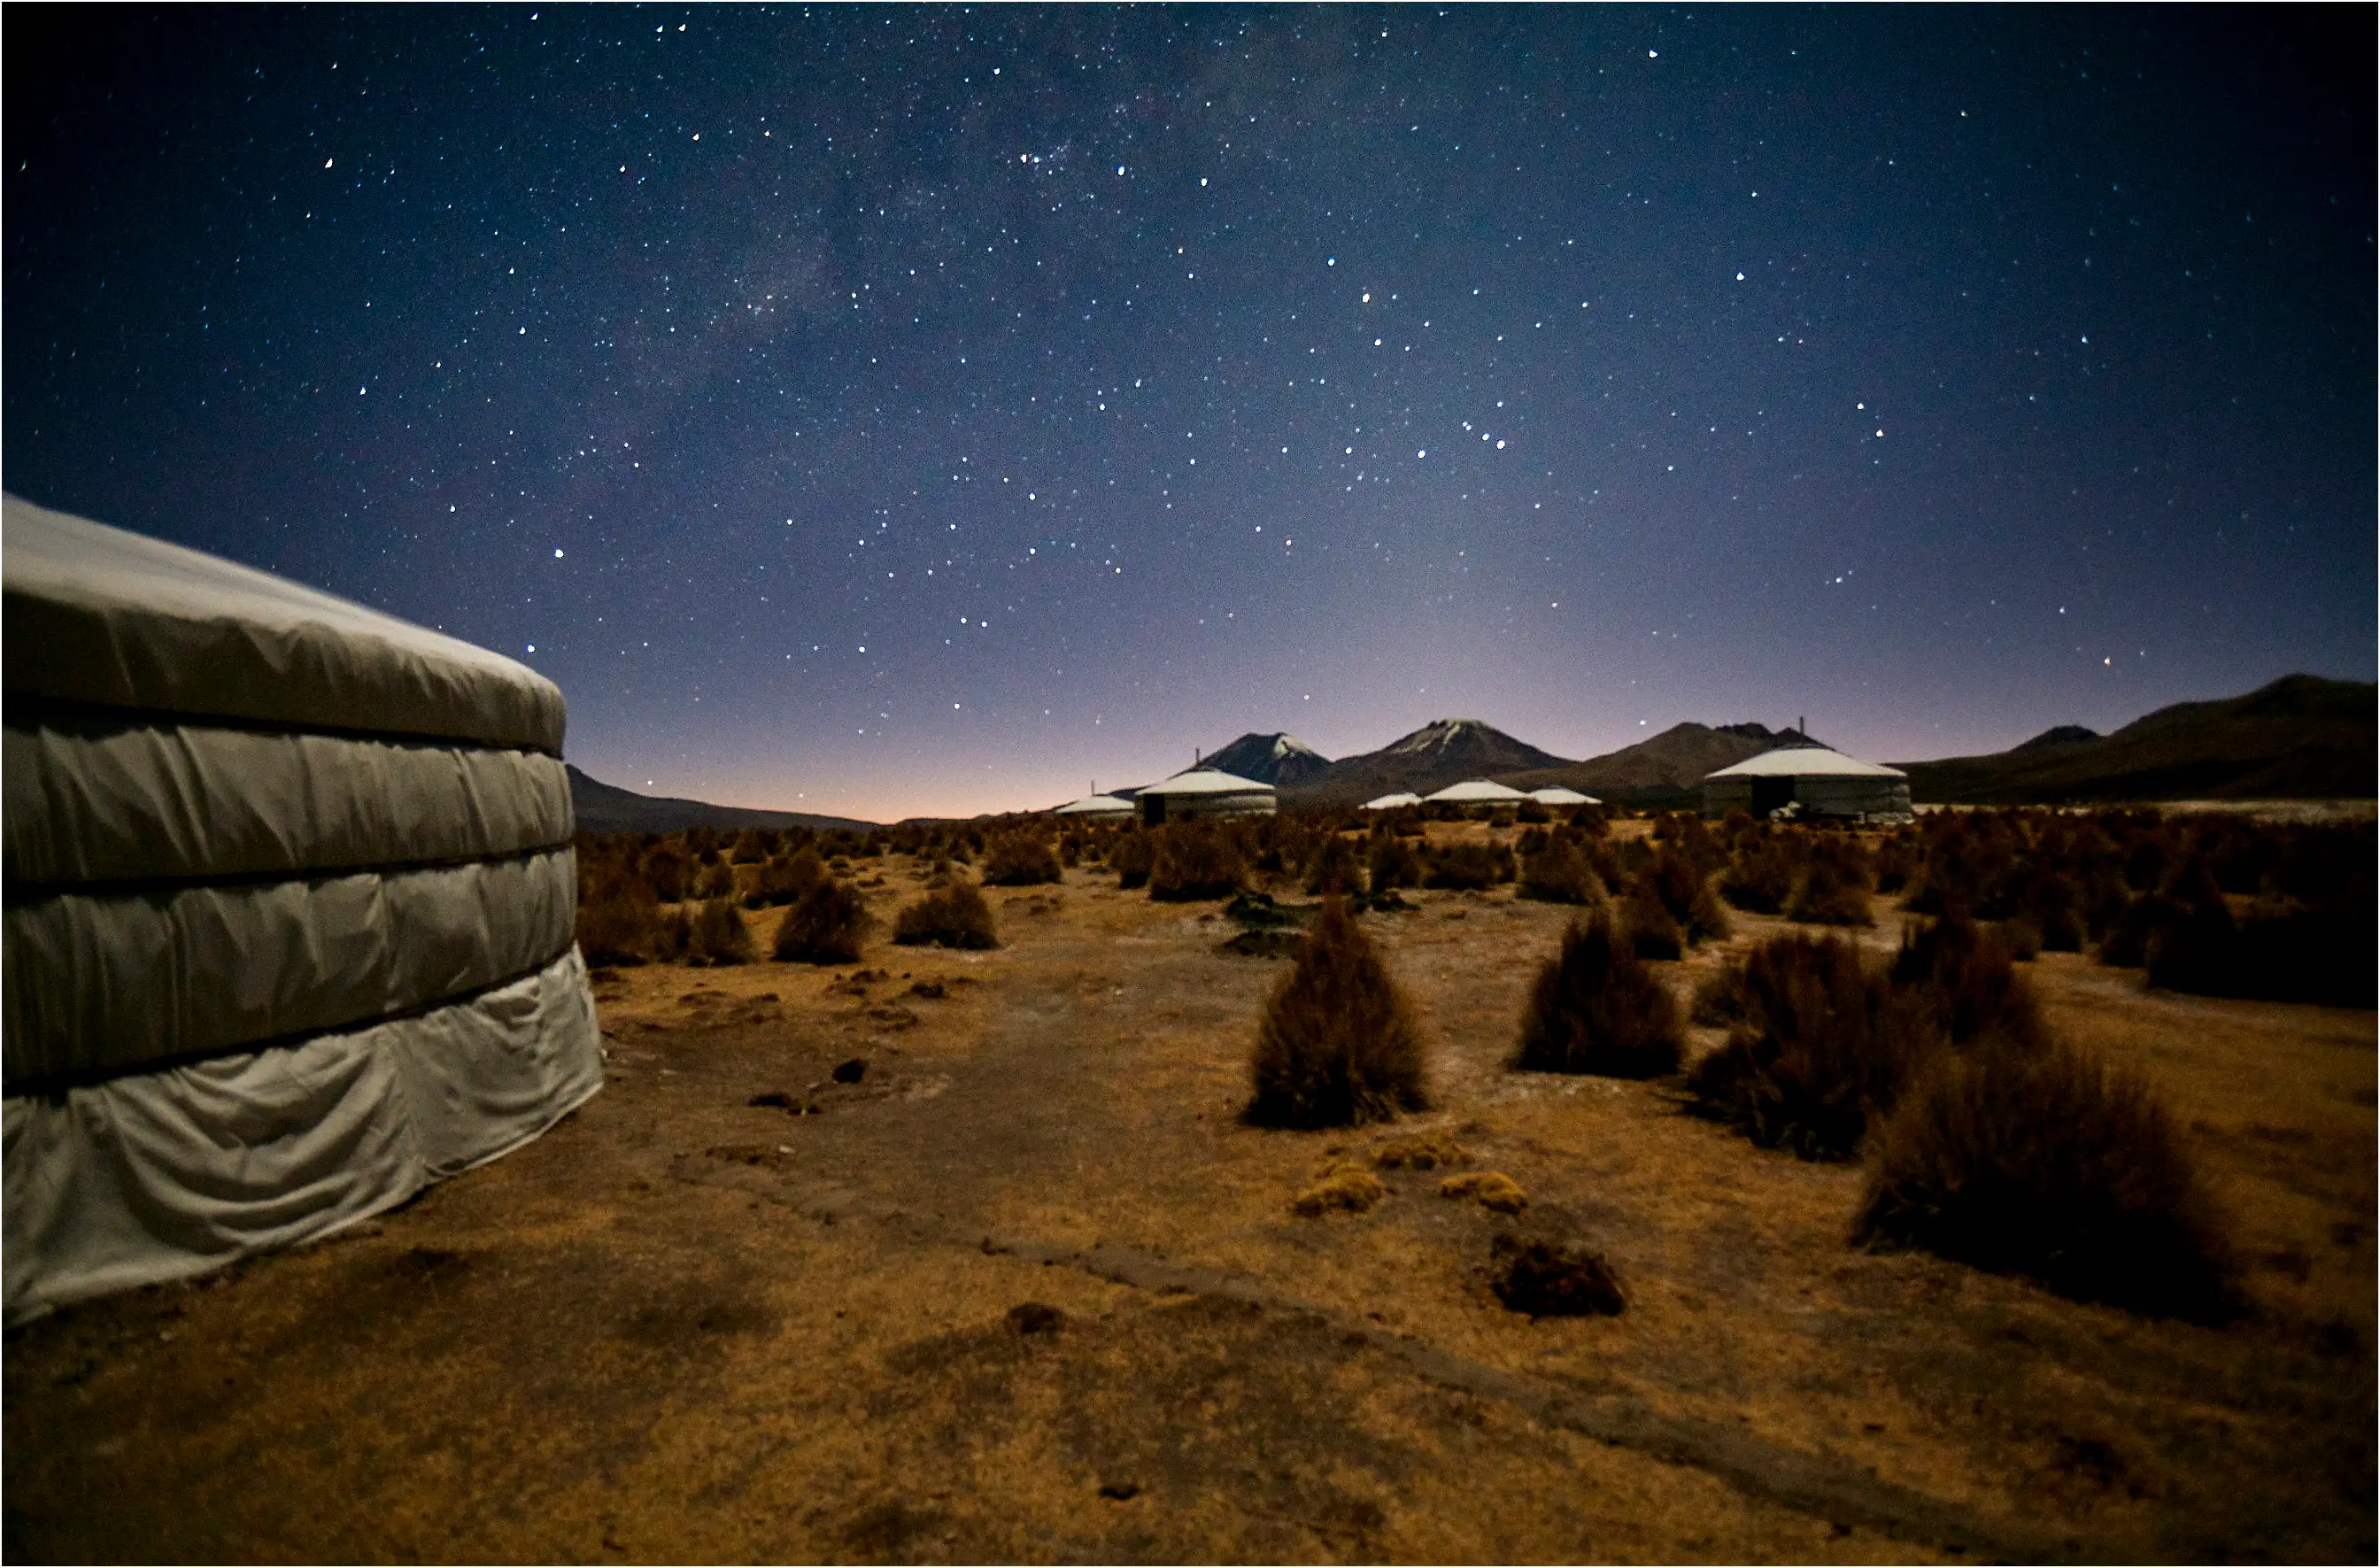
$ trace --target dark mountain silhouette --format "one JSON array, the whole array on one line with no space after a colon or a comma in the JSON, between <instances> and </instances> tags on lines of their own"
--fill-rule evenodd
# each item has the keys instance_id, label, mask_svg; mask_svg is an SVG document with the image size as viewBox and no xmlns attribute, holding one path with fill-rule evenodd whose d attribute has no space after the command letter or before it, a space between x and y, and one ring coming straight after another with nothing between
<instances>
[{"instance_id":1,"label":"dark mountain silhouette","mask_svg":"<svg viewBox=\"0 0 2380 1568\"><path fill-rule=\"evenodd\" d=\"M2242 697L2162 708L2103 737L2066 725L2000 754L1894 764L1909 772L1913 801L2005 804L2177 799L2370 798L2375 794L2375 685L2293 674Z\"/></svg>"},{"instance_id":2,"label":"dark mountain silhouette","mask_svg":"<svg viewBox=\"0 0 2380 1568\"><path fill-rule=\"evenodd\" d=\"M2038 751L2103 739L2099 733L2080 725L2066 724L2052 727L2011 748L2011 753Z\"/></svg>"},{"instance_id":3,"label":"dark mountain silhouette","mask_svg":"<svg viewBox=\"0 0 2380 1568\"><path fill-rule=\"evenodd\" d=\"M1517 771L1562 767L1565 760L1529 746L1477 720L1446 719L1434 722L1377 751L1338 760L1314 778L1282 788L1282 801L1289 805L1351 805L1400 790L1425 795L1468 778L1496 777Z\"/></svg>"},{"instance_id":4,"label":"dark mountain silhouette","mask_svg":"<svg viewBox=\"0 0 2380 1568\"><path fill-rule=\"evenodd\" d=\"M1698 808L1701 782L1706 773L1780 747L1816 744L1795 727L1774 732L1755 722L1716 727L1683 722L1644 741L1599 757L1560 766L1498 775L1498 782L1526 790L1561 784L1613 804L1642 808Z\"/></svg>"},{"instance_id":5,"label":"dark mountain silhouette","mask_svg":"<svg viewBox=\"0 0 2380 1568\"><path fill-rule=\"evenodd\" d=\"M806 827L815 829L864 829L878 825L856 820L816 814L731 808L682 798L648 796L597 781L573 765L565 765L578 830L603 833L623 831L671 833L699 825L721 829Z\"/></svg>"},{"instance_id":6,"label":"dark mountain silhouette","mask_svg":"<svg viewBox=\"0 0 2380 1568\"><path fill-rule=\"evenodd\" d=\"M1330 760L1293 736L1279 732L1245 734L1222 748L1204 755L1200 765L1286 789L1321 776L1332 765Z\"/></svg>"}]
</instances>

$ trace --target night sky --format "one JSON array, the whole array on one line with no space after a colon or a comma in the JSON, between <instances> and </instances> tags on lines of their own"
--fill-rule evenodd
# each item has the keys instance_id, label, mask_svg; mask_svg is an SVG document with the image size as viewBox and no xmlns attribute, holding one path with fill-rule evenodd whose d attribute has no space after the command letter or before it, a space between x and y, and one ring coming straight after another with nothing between
<instances>
[{"instance_id":1,"label":"night sky","mask_svg":"<svg viewBox=\"0 0 2380 1568\"><path fill-rule=\"evenodd\" d=\"M11 492L256 564L524 659L567 694L572 761L635 790L882 819L1032 807L1169 773L1243 731L1287 729L1333 757L1373 748L1437 716L1474 716L1567 757L1598 754L1682 721L1791 723L1879 760L1998 749L2058 722L2110 728L2165 702L2236 694L2293 669L2371 680L2375 632L2374 12L1704 8L957 9L581 8L43 12L6 12L5 480Z\"/></svg>"}]
</instances>

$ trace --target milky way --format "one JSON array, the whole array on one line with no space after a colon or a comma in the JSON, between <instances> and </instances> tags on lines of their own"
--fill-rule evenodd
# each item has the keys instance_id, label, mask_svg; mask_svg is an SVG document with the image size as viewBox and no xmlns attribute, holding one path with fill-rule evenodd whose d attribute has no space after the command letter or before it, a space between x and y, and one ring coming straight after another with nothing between
<instances>
[{"instance_id":1,"label":"milky way","mask_svg":"<svg viewBox=\"0 0 2380 1568\"><path fill-rule=\"evenodd\" d=\"M479 9L56 15L8 13L5 456L11 492L266 566L523 658L565 688L573 761L629 788L874 817L1028 807L1165 773L1244 730L1290 729L1330 755L1371 748L1439 715L1474 715L1564 756L1607 751L1681 720L1791 722L1883 759L1998 748L2056 722L2109 727L2168 701L2234 694L2293 668L2370 679L2374 611L2373 16L2115 10Z\"/></svg>"}]
</instances>

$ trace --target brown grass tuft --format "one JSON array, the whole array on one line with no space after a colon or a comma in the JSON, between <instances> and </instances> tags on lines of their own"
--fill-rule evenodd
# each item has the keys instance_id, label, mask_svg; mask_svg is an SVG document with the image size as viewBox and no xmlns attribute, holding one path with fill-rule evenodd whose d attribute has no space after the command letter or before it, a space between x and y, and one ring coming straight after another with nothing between
<instances>
[{"instance_id":1,"label":"brown grass tuft","mask_svg":"<svg viewBox=\"0 0 2380 1568\"><path fill-rule=\"evenodd\" d=\"M1536 1317L1617 1315L1625 1309L1625 1296L1604 1258L1573 1243L1528 1242L1506 1234L1496 1238L1491 1254L1496 1270L1491 1283L1495 1294L1509 1310Z\"/></svg>"},{"instance_id":2,"label":"brown grass tuft","mask_svg":"<svg viewBox=\"0 0 2380 1568\"><path fill-rule=\"evenodd\" d=\"M981 879L985 886L1023 886L1062 882L1062 871L1058 853L1047 840L1027 830L996 835L989 841Z\"/></svg>"},{"instance_id":3,"label":"brown grass tuft","mask_svg":"<svg viewBox=\"0 0 2380 1568\"><path fill-rule=\"evenodd\" d=\"M1559 955L1543 963L1523 1015L1515 1068L1596 1075L1645 1079L1677 1070L1682 1039L1676 1005L1669 991L1604 917L1574 924L1564 934Z\"/></svg>"},{"instance_id":4,"label":"brown grass tuft","mask_svg":"<svg viewBox=\"0 0 2380 1568\"><path fill-rule=\"evenodd\" d=\"M858 961L862 941L873 922L857 893L839 881L824 876L787 910L778 927L772 945L772 956L779 961L833 965Z\"/></svg>"},{"instance_id":5,"label":"brown grass tuft","mask_svg":"<svg viewBox=\"0 0 2380 1568\"><path fill-rule=\"evenodd\" d=\"M1468 1173L1446 1177L1439 1182L1438 1190L1440 1197L1458 1200L1468 1199L1498 1213L1517 1214L1526 1208L1528 1200L1524 1190L1506 1173L1492 1171Z\"/></svg>"},{"instance_id":6,"label":"brown grass tuft","mask_svg":"<svg viewBox=\"0 0 2380 1568\"><path fill-rule=\"evenodd\" d=\"M1549 836L1542 845L1523 858L1519 892L1523 898L1569 905L1590 906L1603 902L1603 890L1586 858L1567 836Z\"/></svg>"},{"instance_id":7,"label":"brown grass tuft","mask_svg":"<svg viewBox=\"0 0 2380 1568\"><path fill-rule=\"evenodd\" d=\"M600 878L592 888L582 892L577 911L577 940L585 960L591 965L638 965L650 958L659 933L660 910L649 886L629 875L615 873Z\"/></svg>"},{"instance_id":8,"label":"brown grass tuft","mask_svg":"<svg viewBox=\"0 0 2380 1568\"><path fill-rule=\"evenodd\" d=\"M962 949L988 949L999 946L993 914L976 884L961 880L929 894L901 911L895 924L893 941L899 945L936 945Z\"/></svg>"},{"instance_id":9,"label":"brown grass tuft","mask_svg":"<svg viewBox=\"0 0 2380 1568\"><path fill-rule=\"evenodd\" d=\"M1842 926L1873 926L1866 888L1826 859L1813 859L1803 876L1785 912L1788 918L1800 923Z\"/></svg>"},{"instance_id":10,"label":"brown grass tuft","mask_svg":"<svg viewBox=\"0 0 2380 1568\"><path fill-rule=\"evenodd\" d=\"M1356 1168L1342 1168L1328 1174L1315 1185L1296 1195L1291 1205L1293 1211L1302 1217L1318 1218L1333 1211L1366 1212L1388 1196L1386 1186L1371 1173Z\"/></svg>"},{"instance_id":11,"label":"brown grass tuft","mask_svg":"<svg viewBox=\"0 0 2380 1568\"><path fill-rule=\"evenodd\" d=\"M1260 1124L1307 1128L1366 1123L1427 1107L1421 1037L1409 1004L1391 978L1377 950L1338 897L1327 900L1291 971L1272 992L1260 1017L1251 1065L1253 1094L1246 1119Z\"/></svg>"},{"instance_id":12,"label":"brown grass tuft","mask_svg":"<svg viewBox=\"0 0 2380 1568\"><path fill-rule=\"evenodd\" d=\"M718 966L742 965L753 961L754 945L734 899L722 895L704 901L692 921L690 932L691 955L695 961Z\"/></svg>"},{"instance_id":13,"label":"brown grass tuft","mask_svg":"<svg viewBox=\"0 0 2380 1568\"><path fill-rule=\"evenodd\" d=\"M1153 857L1148 881L1151 899L1162 901L1195 901L1227 898L1241 889L1247 871L1247 860L1237 835L1225 824L1194 819L1166 825L1156 832Z\"/></svg>"},{"instance_id":14,"label":"brown grass tuft","mask_svg":"<svg viewBox=\"0 0 2380 1568\"><path fill-rule=\"evenodd\" d=\"M1923 1010L1862 966L1857 947L1840 937L1777 937L1753 950L1743 964L1742 1014L1726 1044L1699 1062L1687 1080L1701 1112L1729 1123L1761 1146L1782 1148L1806 1160L1844 1159L1855 1153L1872 1118L1888 1107L1929 1041Z\"/></svg>"},{"instance_id":15,"label":"brown grass tuft","mask_svg":"<svg viewBox=\"0 0 2380 1568\"><path fill-rule=\"evenodd\" d=\"M1939 1053L1883 1124L1854 1235L1871 1246L1920 1248L1991 1271L2022 1275L2076 1299L2102 1301L2154 1315L2215 1321L2235 1306L2234 1264L2220 1222L2166 1110L2144 1079L2069 1044L2008 1048L1995 1040L1972 1051Z\"/></svg>"}]
</instances>

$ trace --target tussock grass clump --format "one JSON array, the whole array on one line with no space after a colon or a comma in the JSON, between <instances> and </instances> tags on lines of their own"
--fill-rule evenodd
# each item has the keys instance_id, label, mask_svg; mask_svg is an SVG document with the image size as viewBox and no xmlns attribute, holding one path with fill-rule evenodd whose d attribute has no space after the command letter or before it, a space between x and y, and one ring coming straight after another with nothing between
<instances>
[{"instance_id":1,"label":"tussock grass clump","mask_svg":"<svg viewBox=\"0 0 2380 1568\"><path fill-rule=\"evenodd\" d=\"M656 962L683 964L689 961L692 952L692 922L685 906L681 904L660 913L649 950L650 956Z\"/></svg>"},{"instance_id":2,"label":"tussock grass clump","mask_svg":"<svg viewBox=\"0 0 2380 1568\"><path fill-rule=\"evenodd\" d=\"M1606 917L1573 924L1563 937L1559 955L1544 962L1524 1012L1514 1067L1530 1070L1594 1074L1613 1077L1647 1078L1676 1071L1682 1039L1675 1001Z\"/></svg>"},{"instance_id":3,"label":"tussock grass clump","mask_svg":"<svg viewBox=\"0 0 2380 1568\"><path fill-rule=\"evenodd\" d=\"M1682 956L1686 942L1685 935L1662 899L1645 879L1641 876L1631 881L1620 911L1635 955L1642 959L1676 960Z\"/></svg>"},{"instance_id":4,"label":"tussock grass clump","mask_svg":"<svg viewBox=\"0 0 2380 1568\"><path fill-rule=\"evenodd\" d=\"M1352 843L1334 831L1307 860L1305 887L1309 894L1359 894L1365 891L1363 864Z\"/></svg>"},{"instance_id":5,"label":"tussock grass clump","mask_svg":"<svg viewBox=\"0 0 2380 1568\"><path fill-rule=\"evenodd\" d=\"M1700 1112L1731 1124L1760 1146L1780 1148L1810 1161L1845 1159L1856 1152L1872 1118L1888 1107L1929 1041L1924 1012L1861 965L1858 950L1844 938L1792 935L1773 939L1752 951L1743 964L1742 1017L1724 1046L1699 1062L1687 1081Z\"/></svg>"},{"instance_id":6,"label":"tussock grass clump","mask_svg":"<svg viewBox=\"0 0 2380 1568\"><path fill-rule=\"evenodd\" d=\"M988 844L982 877L985 886L1022 886L1062 882L1062 871L1058 853L1047 840L1028 831L997 834Z\"/></svg>"},{"instance_id":7,"label":"tussock grass clump","mask_svg":"<svg viewBox=\"0 0 2380 1568\"><path fill-rule=\"evenodd\" d=\"M747 908L782 907L797 902L828 876L826 869L814 851L805 849L793 856L777 857L763 864L753 890L745 899Z\"/></svg>"},{"instance_id":8,"label":"tussock grass clump","mask_svg":"<svg viewBox=\"0 0 2380 1568\"><path fill-rule=\"evenodd\" d=\"M2002 935L1965 919L1950 917L1914 931L1904 930L1902 945L1890 972L1894 986L1911 994L1929 1014L1937 1030L1954 1045L1962 1045L1989 1032L2017 1043L2038 1043L2046 1037L2038 1005L2028 982L2012 968L2016 957Z\"/></svg>"},{"instance_id":9,"label":"tussock grass clump","mask_svg":"<svg viewBox=\"0 0 2380 1568\"><path fill-rule=\"evenodd\" d=\"M646 851L640 868L643 879L653 889L658 903L672 904L684 900L693 867L692 857L682 845L664 838Z\"/></svg>"},{"instance_id":10,"label":"tussock grass clump","mask_svg":"<svg viewBox=\"0 0 2380 1568\"><path fill-rule=\"evenodd\" d=\"M1418 887L1422 872L1421 859L1410 843L1392 833L1375 838L1369 854L1367 868L1370 889L1377 895L1394 889Z\"/></svg>"},{"instance_id":11,"label":"tussock grass clump","mask_svg":"<svg viewBox=\"0 0 2380 1568\"><path fill-rule=\"evenodd\" d=\"M1151 899L1162 901L1193 901L1227 898L1241 890L1249 865L1237 835L1223 824L1194 820L1166 825L1156 833L1152 862L1148 881Z\"/></svg>"},{"instance_id":12,"label":"tussock grass clump","mask_svg":"<svg viewBox=\"0 0 2380 1568\"><path fill-rule=\"evenodd\" d=\"M990 949L999 945L993 914L976 884L961 880L930 893L902 910L896 919L893 939L899 945L932 945L972 950Z\"/></svg>"},{"instance_id":13,"label":"tussock grass clump","mask_svg":"<svg viewBox=\"0 0 2380 1568\"><path fill-rule=\"evenodd\" d=\"M1492 1290L1509 1310L1535 1317L1617 1315L1625 1309L1625 1295L1604 1257L1575 1243L1530 1240L1504 1234L1491 1244Z\"/></svg>"},{"instance_id":14,"label":"tussock grass clump","mask_svg":"<svg viewBox=\"0 0 2380 1568\"><path fill-rule=\"evenodd\" d=\"M1147 886L1154 858L1151 835L1142 830L1124 833L1111 851L1108 859L1109 867L1118 873L1120 889L1128 890Z\"/></svg>"},{"instance_id":15,"label":"tussock grass clump","mask_svg":"<svg viewBox=\"0 0 2380 1568\"><path fill-rule=\"evenodd\" d=\"M754 956L754 943L733 898L722 895L709 899L701 905L691 921L689 948L692 961L717 966L749 964Z\"/></svg>"},{"instance_id":16,"label":"tussock grass clump","mask_svg":"<svg viewBox=\"0 0 2380 1568\"><path fill-rule=\"evenodd\" d=\"M1694 988L1688 1014L1693 1023L1708 1027L1727 1027L1740 1022L1745 1016L1744 962L1741 958L1728 961L1706 976Z\"/></svg>"},{"instance_id":17,"label":"tussock grass clump","mask_svg":"<svg viewBox=\"0 0 2380 1568\"><path fill-rule=\"evenodd\" d=\"M1718 882L1718 894L1732 906L1749 912L1773 915L1781 911L1793 888L1793 860L1783 845L1773 841L1753 843L1738 851Z\"/></svg>"},{"instance_id":18,"label":"tussock grass clump","mask_svg":"<svg viewBox=\"0 0 2380 1568\"><path fill-rule=\"evenodd\" d=\"M1511 851L1492 843L1451 843L1437 847L1427 858L1425 884L1431 888L1470 891L1484 890L1513 878L1514 869Z\"/></svg>"},{"instance_id":19,"label":"tussock grass clump","mask_svg":"<svg viewBox=\"0 0 2380 1568\"><path fill-rule=\"evenodd\" d=\"M1502 1172L1469 1172L1442 1179L1437 1187L1440 1197L1473 1201L1493 1211L1507 1214L1517 1214L1526 1208L1528 1201L1525 1191L1518 1183Z\"/></svg>"},{"instance_id":20,"label":"tussock grass clump","mask_svg":"<svg viewBox=\"0 0 2380 1568\"><path fill-rule=\"evenodd\" d=\"M1523 858L1519 892L1524 898L1560 904L1589 906L1603 902L1603 890L1586 858L1567 836L1554 835Z\"/></svg>"},{"instance_id":21,"label":"tussock grass clump","mask_svg":"<svg viewBox=\"0 0 2380 1568\"><path fill-rule=\"evenodd\" d=\"M659 935L660 909L650 887L630 876L616 873L601 879L592 889L582 893L577 910L577 941L586 961L591 965L638 965L648 961Z\"/></svg>"},{"instance_id":22,"label":"tussock grass clump","mask_svg":"<svg viewBox=\"0 0 2380 1568\"><path fill-rule=\"evenodd\" d=\"M1986 1270L2029 1277L2060 1294L2157 1315L2218 1320L2232 1309L2234 1265L2220 1223L2167 1111L2144 1079L2067 1043L2010 1049L1994 1041L1976 1051L1938 1053L1884 1123L1853 1234L1868 1246L1922 1248Z\"/></svg>"},{"instance_id":23,"label":"tussock grass clump","mask_svg":"<svg viewBox=\"0 0 2380 1568\"><path fill-rule=\"evenodd\" d=\"M846 884L823 875L782 918L772 943L772 956L779 961L828 965L856 962L860 957L862 940L874 923L858 893Z\"/></svg>"},{"instance_id":24,"label":"tussock grass clump","mask_svg":"<svg viewBox=\"0 0 2380 1568\"><path fill-rule=\"evenodd\" d=\"M1802 878L1786 910L1787 918L1799 923L1843 926L1873 926L1866 888L1825 858L1813 859Z\"/></svg>"},{"instance_id":25,"label":"tussock grass clump","mask_svg":"<svg viewBox=\"0 0 2380 1568\"><path fill-rule=\"evenodd\" d=\"M1257 1124L1295 1127L1356 1124L1427 1108L1422 1040L1412 1009L1341 898L1328 898L1291 971L1272 992L1260 1016L1251 1066L1253 1095L1245 1117Z\"/></svg>"}]
</instances>

